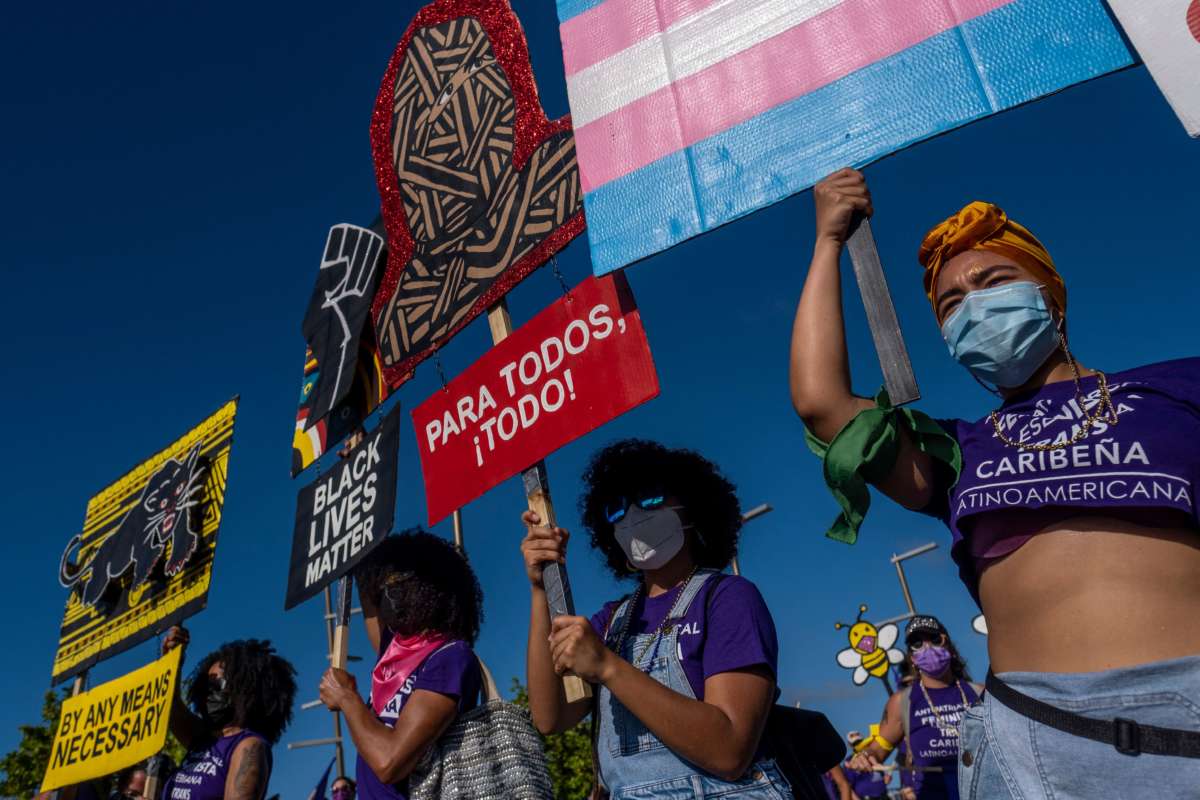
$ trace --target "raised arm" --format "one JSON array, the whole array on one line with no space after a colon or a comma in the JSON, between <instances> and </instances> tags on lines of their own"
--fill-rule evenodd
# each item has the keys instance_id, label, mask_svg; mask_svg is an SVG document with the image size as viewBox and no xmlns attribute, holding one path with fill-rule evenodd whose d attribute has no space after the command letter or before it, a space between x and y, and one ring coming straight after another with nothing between
<instances>
[{"instance_id":1,"label":"raised arm","mask_svg":"<svg viewBox=\"0 0 1200 800\"><path fill-rule=\"evenodd\" d=\"M884 763L894 749L904 738L904 724L902 716L902 691L892 695L887 702L879 728L879 735L889 743L892 749L886 748L876 741L872 741L851 759L850 764L851 768L861 771L870 771L873 766Z\"/></svg>"},{"instance_id":2,"label":"raised arm","mask_svg":"<svg viewBox=\"0 0 1200 800\"><path fill-rule=\"evenodd\" d=\"M183 680L181 674L176 681L176 690L169 719L170 729L178 741L186 748L191 748L193 744L202 739L206 733L203 721L188 708L182 697ZM164 655L175 647L181 647L184 651L180 659L180 669L181 673L190 635L186 629L181 626L173 626L168 632L163 642L162 651Z\"/></svg>"},{"instance_id":3,"label":"raised arm","mask_svg":"<svg viewBox=\"0 0 1200 800\"><path fill-rule=\"evenodd\" d=\"M873 401L853 394L845 334L840 269L840 258L855 215L870 217L874 211L867 182L861 172L847 168L828 176L814 187L816 214L816 237L813 256L797 309L792 333L789 378L793 406L810 431L821 441L830 442L860 412L873 407ZM877 487L906 508L915 509L927 507L932 495L933 469L929 456L916 448L905 433L893 472Z\"/></svg>"},{"instance_id":4,"label":"raised arm","mask_svg":"<svg viewBox=\"0 0 1200 800\"><path fill-rule=\"evenodd\" d=\"M541 519L535 512L527 511L521 517L527 528L527 535L522 544L522 552L528 577L531 583L531 611L527 651L527 680L531 714L535 727L543 734L563 732L575 726L585 717L590 708L590 700L586 698L572 703L567 702L562 680L555 672L550 643L551 625L547 597L542 581L542 568L544 563L555 561L565 564L565 555L569 534L565 529L541 526Z\"/></svg>"},{"instance_id":5,"label":"raised arm","mask_svg":"<svg viewBox=\"0 0 1200 800\"><path fill-rule=\"evenodd\" d=\"M269 748L265 741L256 737L248 737L240 742L232 754L226 778L224 800L263 800L270 777Z\"/></svg>"}]
</instances>

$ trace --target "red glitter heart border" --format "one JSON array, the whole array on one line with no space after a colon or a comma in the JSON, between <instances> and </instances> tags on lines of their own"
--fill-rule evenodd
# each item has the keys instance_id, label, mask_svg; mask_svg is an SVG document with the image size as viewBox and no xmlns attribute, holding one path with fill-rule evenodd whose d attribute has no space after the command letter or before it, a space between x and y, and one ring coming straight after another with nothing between
<instances>
[{"instance_id":1,"label":"red glitter heart border","mask_svg":"<svg viewBox=\"0 0 1200 800\"><path fill-rule=\"evenodd\" d=\"M507 0L436 0L418 11L393 53L382 80L372 116L370 136L377 183L381 199L381 212L388 235L388 258L386 270L372 304L371 315L376 326L412 255L413 243L392 159L392 101L396 75L415 31L467 16L478 19L512 88L516 107L513 168L521 171L538 146L557 133L571 130L570 114L552 121L547 118L541 105L522 25ZM387 383L394 391L412 376L413 369L520 282L583 231L586 221L582 209L506 270L483 293L464 318L429 347L383 369Z\"/></svg>"}]
</instances>

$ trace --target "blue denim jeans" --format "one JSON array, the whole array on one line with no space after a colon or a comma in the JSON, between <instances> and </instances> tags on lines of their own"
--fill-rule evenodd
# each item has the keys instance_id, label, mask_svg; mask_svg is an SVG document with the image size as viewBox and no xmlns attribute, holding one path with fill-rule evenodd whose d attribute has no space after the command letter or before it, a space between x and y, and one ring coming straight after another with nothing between
<instances>
[{"instance_id":1,"label":"blue denim jeans","mask_svg":"<svg viewBox=\"0 0 1200 800\"><path fill-rule=\"evenodd\" d=\"M1200 798L1200 759L1140 754L1135 756L1121 754L1111 745L1061 732L1019 715L989 696L983 703L968 709L960 725L959 787L964 800L1092 800L1099 798ZM1200 657L1190 657L1101 672L1068 674L1018 672L998 674L999 678L1020 692L1067 711L1098 719L1129 718L1141 724L1200 732Z\"/></svg>"}]
</instances>

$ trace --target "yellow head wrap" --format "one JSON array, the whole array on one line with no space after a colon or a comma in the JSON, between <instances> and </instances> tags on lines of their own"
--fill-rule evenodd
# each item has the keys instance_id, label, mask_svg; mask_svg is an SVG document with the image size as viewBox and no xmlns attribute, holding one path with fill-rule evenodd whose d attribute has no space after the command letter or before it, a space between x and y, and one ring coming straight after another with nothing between
<instances>
[{"instance_id":1,"label":"yellow head wrap","mask_svg":"<svg viewBox=\"0 0 1200 800\"><path fill-rule=\"evenodd\" d=\"M1027 270L1043 285L1061 313L1066 313L1066 292L1065 285L1045 247L1028 229L1009 219L1003 210L991 203L974 201L930 230L926 235L919 250L918 261L925 267L924 286L928 297L936 312L934 291L941 268L954 257L969 250L985 250L1003 255Z\"/></svg>"}]
</instances>

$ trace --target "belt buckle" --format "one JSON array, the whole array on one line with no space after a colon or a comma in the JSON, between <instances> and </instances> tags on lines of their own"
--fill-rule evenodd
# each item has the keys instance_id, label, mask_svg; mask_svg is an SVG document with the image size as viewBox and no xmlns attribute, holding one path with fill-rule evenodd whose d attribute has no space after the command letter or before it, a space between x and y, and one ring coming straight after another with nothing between
<instances>
[{"instance_id":1,"label":"belt buckle","mask_svg":"<svg viewBox=\"0 0 1200 800\"><path fill-rule=\"evenodd\" d=\"M1136 756L1142 754L1141 745L1140 726L1133 720L1118 717L1113 720L1114 728L1113 746L1118 752L1125 755Z\"/></svg>"}]
</instances>

